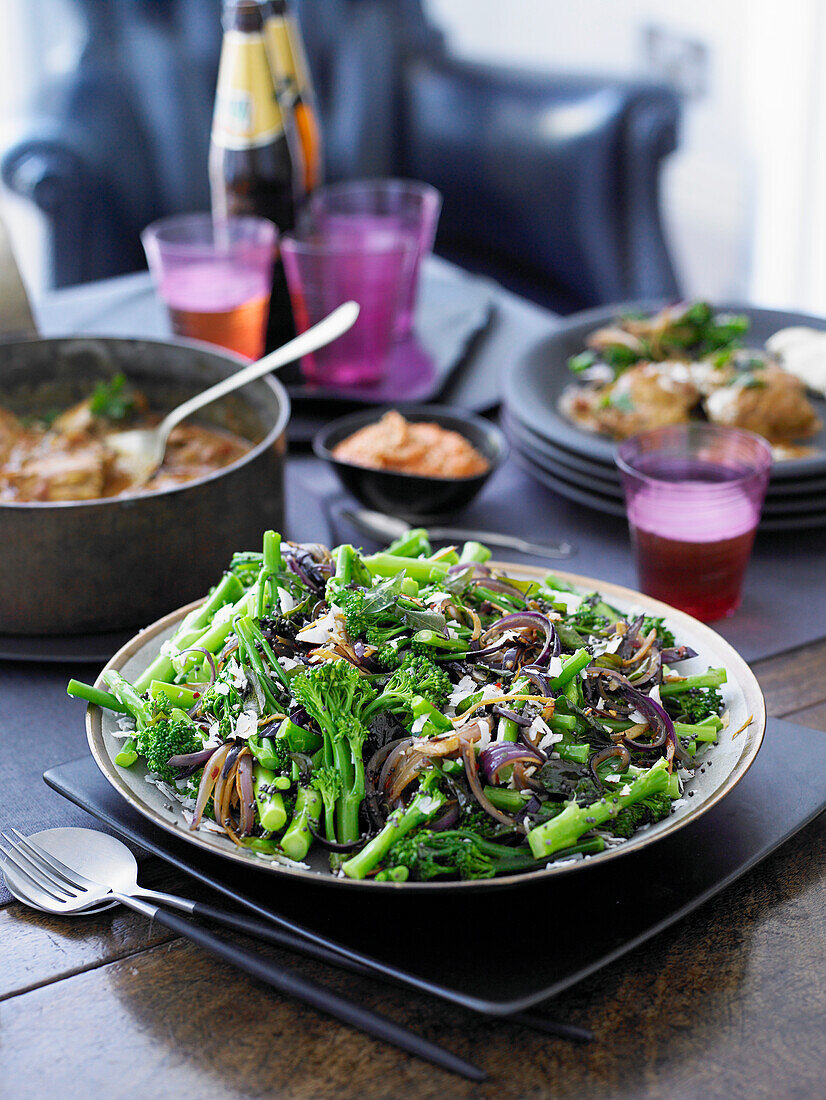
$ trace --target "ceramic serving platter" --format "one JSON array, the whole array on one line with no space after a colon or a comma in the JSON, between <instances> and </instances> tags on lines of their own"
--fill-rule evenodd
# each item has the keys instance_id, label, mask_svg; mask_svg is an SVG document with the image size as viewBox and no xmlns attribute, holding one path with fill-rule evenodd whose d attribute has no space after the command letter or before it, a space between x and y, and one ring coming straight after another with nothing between
<instances>
[{"instance_id":1,"label":"ceramic serving platter","mask_svg":"<svg viewBox=\"0 0 826 1100\"><path fill-rule=\"evenodd\" d=\"M679 671L689 674L713 666L725 666L729 677L723 691L731 719L711 757L715 764L690 780L674 813L667 819L638 832L630 841L583 860L548 865L541 870L489 880L465 882L397 883L358 882L330 875L324 850L311 850L307 865L289 865L264 859L237 848L230 840L215 833L189 830L179 805L149 780L141 764L123 770L113 762L122 742L117 736L116 716L93 705L87 709L87 739L96 764L117 792L147 820L199 847L234 861L271 871L274 875L300 878L347 889L425 891L495 889L530 880L584 873L589 866L618 858L675 832L717 803L739 782L754 760L762 741L765 725L765 705L757 680L738 653L712 629L683 613L632 590L577 575L562 573L556 574L583 592L599 591L621 611L665 616L678 641L695 649L700 656L682 664ZM149 664L193 604L164 617L138 634L117 652L104 669L115 669L133 681ZM498 564L512 576L543 578L545 571ZM101 674L97 685L105 687Z\"/></svg>"}]
</instances>

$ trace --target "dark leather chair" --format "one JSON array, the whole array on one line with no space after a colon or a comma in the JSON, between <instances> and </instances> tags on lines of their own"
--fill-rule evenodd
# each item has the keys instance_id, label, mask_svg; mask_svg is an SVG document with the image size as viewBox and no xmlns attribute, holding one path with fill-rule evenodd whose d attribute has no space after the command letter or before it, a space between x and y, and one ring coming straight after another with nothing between
<instances>
[{"instance_id":1,"label":"dark leather chair","mask_svg":"<svg viewBox=\"0 0 826 1100\"><path fill-rule=\"evenodd\" d=\"M319 97L324 135L327 180L388 175L425 179L445 194L436 251L562 312L623 298L677 295L677 284L662 232L658 203L660 160L676 147L679 100L668 87L613 78L523 72L461 61L450 55L438 31L425 18L419 0L295 0ZM141 228L160 215L208 207L207 148L220 41L219 0L74 0L87 22L86 45L77 69L61 88L48 91L49 111L33 121L31 134L2 157L2 176L9 189L31 198L45 213L50 227L52 281L59 286L135 270L144 263L138 237Z\"/></svg>"}]
</instances>

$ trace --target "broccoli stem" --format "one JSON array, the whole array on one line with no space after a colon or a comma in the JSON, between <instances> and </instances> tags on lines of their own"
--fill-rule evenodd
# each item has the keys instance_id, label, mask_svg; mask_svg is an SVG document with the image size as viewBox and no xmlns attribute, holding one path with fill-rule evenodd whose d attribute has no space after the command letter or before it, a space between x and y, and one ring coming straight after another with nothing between
<instances>
[{"instance_id":1,"label":"broccoli stem","mask_svg":"<svg viewBox=\"0 0 826 1100\"><path fill-rule=\"evenodd\" d=\"M128 713L134 717L139 730L143 729L151 723L151 717L147 705L133 685L128 682L117 671L111 670L103 674L104 681Z\"/></svg>"},{"instance_id":2,"label":"broccoli stem","mask_svg":"<svg viewBox=\"0 0 826 1100\"><path fill-rule=\"evenodd\" d=\"M266 831L276 833L281 831L286 823L287 815L282 794L275 786L276 775L257 761L253 766L253 785L260 823Z\"/></svg>"},{"instance_id":3,"label":"broccoli stem","mask_svg":"<svg viewBox=\"0 0 826 1100\"><path fill-rule=\"evenodd\" d=\"M500 717L497 728L497 740L517 742L519 727L517 723L505 717ZM510 692L514 694L522 694L530 691L531 683L528 679L521 679L512 685ZM514 702L513 710L520 711L524 708L524 700ZM509 778L512 768L503 769L502 775L503 779Z\"/></svg>"},{"instance_id":4,"label":"broccoli stem","mask_svg":"<svg viewBox=\"0 0 826 1100\"><path fill-rule=\"evenodd\" d=\"M266 604L266 591L269 583L271 605L275 603L276 597L274 581L274 577L283 567L283 561L281 553L281 535L272 530L267 530L264 535L263 545L262 566L258 579L258 592L256 610L256 617L260 618L264 615Z\"/></svg>"},{"instance_id":5,"label":"broccoli stem","mask_svg":"<svg viewBox=\"0 0 826 1100\"><path fill-rule=\"evenodd\" d=\"M561 690L582 670L587 666L591 659L591 655L587 649L583 648L578 650L564 661L561 673L550 680L550 686L553 691Z\"/></svg>"},{"instance_id":6,"label":"broccoli stem","mask_svg":"<svg viewBox=\"0 0 826 1100\"><path fill-rule=\"evenodd\" d=\"M226 572L206 601L187 615L173 635L171 641L178 651L182 651L197 643L220 607L242 599L245 594L244 586L234 574ZM170 657L165 654L159 654L135 682L139 691L146 691L152 679L169 683L176 677L176 670Z\"/></svg>"},{"instance_id":7,"label":"broccoli stem","mask_svg":"<svg viewBox=\"0 0 826 1100\"><path fill-rule=\"evenodd\" d=\"M703 742L716 742L718 730L722 727L722 723L717 716L713 716L716 720L716 724L706 719L697 724L693 724L674 722L674 728L678 737L685 739Z\"/></svg>"},{"instance_id":8,"label":"broccoli stem","mask_svg":"<svg viewBox=\"0 0 826 1100\"><path fill-rule=\"evenodd\" d=\"M271 711L278 712L279 704L273 692L269 675L256 646L255 625L251 618L238 618L233 625L240 642L239 647L243 652L248 662L257 673L261 688ZM276 667L281 668L275 661Z\"/></svg>"},{"instance_id":9,"label":"broccoli stem","mask_svg":"<svg viewBox=\"0 0 826 1100\"><path fill-rule=\"evenodd\" d=\"M199 695L191 689L181 685L170 684L162 681L154 680L149 683L148 693L151 699L157 701L163 696L172 704L186 710L192 709Z\"/></svg>"},{"instance_id":10,"label":"broccoli stem","mask_svg":"<svg viewBox=\"0 0 826 1100\"><path fill-rule=\"evenodd\" d=\"M393 812L388 819L380 833L369 842L362 850L342 864L342 869L347 877L360 880L366 877L382 861L393 844L418 826L422 825L436 815L447 800L440 790L434 787L434 782L438 777L435 772L430 772L423 781L420 788L407 807Z\"/></svg>"},{"instance_id":11,"label":"broccoli stem","mask_svg":"<svg viewBox=\"0 0 826 1100\"><path fill-rule=\"evenodd\" d=\"M427 530L420 527L410 529L394 541L386 548L385 553L395 556L414 557L429 556L432 552Z\"/></svg>"},{"instance_id":12,"label":"broccoli stem","mask_svg":"<svg viewBox=\"0 0 826 1100\"><path fill-rule=\"evenodd\" d=\"M289 690L289 678L284 670L281 666L270 644L264 636L258 624L251 618L244 619L246 628L249 632L256 643L260 646L263 653L273 670L285 688Z\"/></svg>"},{"instance_id":13,"label":"broccoli stem","mask_svg":"<svg viewBox=\"0 0 826 1100\"><path fill-rule=\"evenodd\" d=\"M132 766L138 760L137 745L137 740L133 737L129 737L124 741L120 750L115 757L115 764L121 767L127 768Z\"/></svg>"},{"instance_id":14,"label":"broccoli stem","mask_svg":"<svg viewBox=\"0 0 826 1100\"><path fill-rule=\"evenodd\" d=\"M561 813L528 833L528 843L537 859L545 858L560 849L567 848L575 844L581 835L615 817L619 811L653 794L665 792L668 788L669 780L666 760L662 757L656 764L635 779L628 794L623 796L608 796L588 806L582 807L575 802L568 803Z\"/></svg>"},{"instance_id":15,"label":"broccoli stem","mask_svg":"<svg viewBox=\"0 0 826 1100\"><path fill-rule=\"evenodd\" d=\"M507 813L515 814L522 809L532 796L531 792L526 793L512 789L492 786L485 786L484 793L494 807Z\"/></svg>"},{"instance_id":16,"label":"broccoli stem","mask_svg":"<svg viewBox=\"0 0 826 1100\"><path fill-rule=\"evenodd\" d=\"M443 563L451 566L459 563L459 556L454 546L448 546L428 556L429 561L435 563Z\"/></svg>"},{"instance_id":17,"label":"broccoli stem","mask_svg":"<svg viewBox=\"0 0 826 1100\"><path fill-rule=\"evenodd\" d=\"M441 562L435 562L425 559L400 556L383 552L368 556L363 559L365 565L372 575L388 577L393 576L405 570L407 576L413 578L418 584L441 583L448 574L449 565Z\"/></svg>"},{"instance_id":18,"label":"broccoli stem","mask_svg":"<svg viewBox=\"0 0 826 1100\"><path fill-rule=\"evenodd\" d=\"M432 648L452 652L466 652L468 648L467 640L460 638L446 638L435 630L424 629L416 632L411 640L413 645L419 644Z\"/></svg>"},{"instance_id":19,"label":"broccoli stem","mask_svg":"<svg viewBox=\"0 0 826 1100\"><path fill-rule=\"evenodd\" d=\"M121 713L129 713L128 709L115 695L72 678L67 685L67 694L104 708Z\"/></svg>"},{"instance_id":20,"label":"broccoli stem","mask_svg":"<svg viewBox=\"0 0 826 1100\"><path fill-rule=\"evenodd\" d=\"M577 720L577 715L555 714L547 721L549 728L555 732L564 732L572 730L576 728Z\"/></svg>"},{"instance_id":21,"label":"broccoli stem","mask_svg":"<svg viewBox=\"0 0 826 1100\"><path fill-rule=\"evenodd\" d=\"M706 673L686 677L684 680L663 682L660 686L660 698L668 698L696 688L718 688L728 680L725 668L709 668Z\"/></svg>"},{"instance_id":22,"label":"broccoli stem","mask_svg":"<svg viewBox=\"0 0 826 1100\"><path fill-rule=\"evenodd\" d=\"M459 563L470 563L474 562L483 563L487 561L491 558L491 550L479 542L470 540L464 543L462 550L459 556Z\"/></svg>"},{"instance_id":23,"label":"broccoli stem","mask_svg":"<svg viewBox=\"0 0 826 1100\"><path fill-rule=\"evenodd\" d=\"M583 764L587 763L591 754L591 748L590 744L566 743L559 743L553 746L560 758L571 762Z\"/></svg>"},{"instance_id":24,"label":"broccoli stem","mask_svg":"<svg viewBox=\"0 0 826 1100\"><path fill-rule=\"evenodd\" d=\"M312 788L300 787L297 792L294 812L291 822L281 838L280 846L285 855L296 861L304 861L312 842L311 826L317 830L321 815L322 799L318 792Z\"/></svg>"},{"instance_id":25,"label":"broccoli stem","mask_svg":"<svg viewBox=\"0 0 826 1100\"><path fill-rule=\"evenodd\" d=\"M313 755L322 745L323 741L317 734L293 723L289 718L284 718L275 736L277 740L284 739L291 752L298 752Z\"/></svg>"}]
</instances>

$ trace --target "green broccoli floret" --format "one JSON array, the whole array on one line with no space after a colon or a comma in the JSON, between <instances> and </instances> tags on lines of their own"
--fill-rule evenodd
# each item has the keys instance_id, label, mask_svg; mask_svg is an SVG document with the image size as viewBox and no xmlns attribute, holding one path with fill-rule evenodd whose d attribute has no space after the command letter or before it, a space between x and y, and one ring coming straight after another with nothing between
<instances>
[{"instance_id":1,"label":"green broccoli floret","mask_svg":"<svg viewBox=\"0 0 826 1100\"><path fill-rule=\"evenodd\" d=\"M343 789L341 775L332 767L323 767L314 771L310 785L320 793L324 807L326 837L330 840L335 840L335 806L342 794Z\"/></svg>"},{"instance_id":2,"label":"green broccoli floret","mask_svg":"<svg viewBox=\"0 0 826 1100\"><path fill-rule=\"evenodd\" d=\"M371 625L371 619L364 611L365 590L358 588L343 588L335 592L335 605L341 609L344 614L347 633L352 638L364 637Z\"/></svg>"},{"instance_id":3,"label":"green broccoli floret","mask_svg":"<svg viewBox=\"0 0 826 1100\"><path fill-rule=\"evenodd\" d=\"M437 665L427 656L409 653L402 660L400 665L387 682L381 692L367 707L365 716L369 717L382 710L388 710L412 718L412 706L414 698L421 697L439 711L444 707L453 687L448 673Z\"/></svg>"},{"instance_id":4,"label":"green broccoli floret","mask_svg":"<svg viewBox=\"0 0 826 1100\"><path fill-rule=\"evenodd\" d=\"M296 701L302 705L323 734L323 766L338 771L343 786L337 809L338 829L337 838L340 843L349 843L359 838L359 809L365 795L363 746L367 733L365 722L366 707L375 699L375 692L355 667L344 660L325 662L294 677L291 681L291 690ZM334 839L329 834L330 820L327 816L328 839Z\"/></svg>"},{"instance_id":5,"label":"green broccoli floret","mask_svg":"<svg viewBox=\"0 0 826 1100\"><path fill-rule=\"evenodd\" d=\"M720 691L715 688L693 688L687 691L666 699L669 711L677 715L685 722L695 724L710 716L719 715L725 706Z\"/></svg>"},{"instance_id":6,"label":"green broccoli floret","mask_svg":"<svg viewBox=\"0 0 826 1100\"><path fill-rule=\"evenodd\" d=\"M203 747L197 727L191 722L167 718L163 718L137 731L137 751L146 760L147 768L168 782L173 782L178 774L167 765L171 757L197 752Z\"/></svg>"},{"instance_id":7,"label":"green broccoli floret","mask_svg":"<svg viewBox=\"0 0 826 1100\"><path fill-rule=\"evenodd\" d=\"M213 718L218 723L219 733L222 739L227 739L232 735L234 727L234 719L242 707L243 699L234 687L229 686L229 690L225 695L216 690L217 685L213 684L202 694L200 713Z\"/></svg>"},{"instance_id":8,"label":"green broccoli floret","mask_svg":"<svg viewBox=\"0 0 826 1100\"><path fill-rule=\"evenodd\" d=\"M647 636L653 628L656 630L659 641L663 648L669 648L675 646L675 638L673 632L664 625L664 619L661 617L646 617L643 622L639 633L641 637Z\"/></svg>"},{"instance_id":9,"label":"green broccoli floret","mask_svg":"<svg viewBox=\"0 0 826 1100\"><path fill-rule=\"evenodd\" d=\"M581 604L577 610L567 617L567 623L578 631L587 634L598 633L607 629L609 625L608 619L597 611L594 605L595 600L593 597Z\"/></svg>"},{"instance_id":10,"label":"green broccoli floret","mask_svg":"<svg viewBox=\"0 0 826 1100\"><path fill-rule=\"evenodd\" d=\"M536 867L537 859L530 850L524 847L516 848L487 839L468 829L437 831L421 829L397 841L389 851L384 863L387 868L405 867L408 872L408 877L423 881L445 876L457 877L466 880L488 879L500 874L509 874ZM604 842L598 837L576 845L564 854L571 855L576 852L591 853L603 850Z\"/></svg>"},{"instance_id":11,"label":"green broccoli floret","mask_svg":"<svg viewBox=\"0 0 826 1100\"><path fill-rule=\"evenodd\" d=\"M671 814L671 799L667 791L653 795L620 811L610 825L611 832L616 836L628 839L641 827L663 819Z\"/></svg>"}]
</instances>

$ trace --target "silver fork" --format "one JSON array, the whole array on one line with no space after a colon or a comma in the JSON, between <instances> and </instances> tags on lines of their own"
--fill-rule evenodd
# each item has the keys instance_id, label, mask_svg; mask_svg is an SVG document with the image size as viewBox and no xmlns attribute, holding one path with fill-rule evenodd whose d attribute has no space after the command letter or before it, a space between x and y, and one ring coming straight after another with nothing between
<instances>
[{"instance_id":1,"label":"silver fork","mask_svg":"<svg viewBox=\"0 0 826 1100\"><path fill-rule=\"evenodd\" d=\"M0 843L0 852L17 873L15 885L25 884L28 900L39 908L58 914L78 913L101 901L115 900L159 923L279 991L332 1016L353 1027L470 1080L481 1081L487 1079L484 1071L453 1053L382 1016L253 952L226 941L196 924L146 901L113 889L78 872L15 829L16 840L0 832L7 847Z\"/></svg>"}]
</instances>

